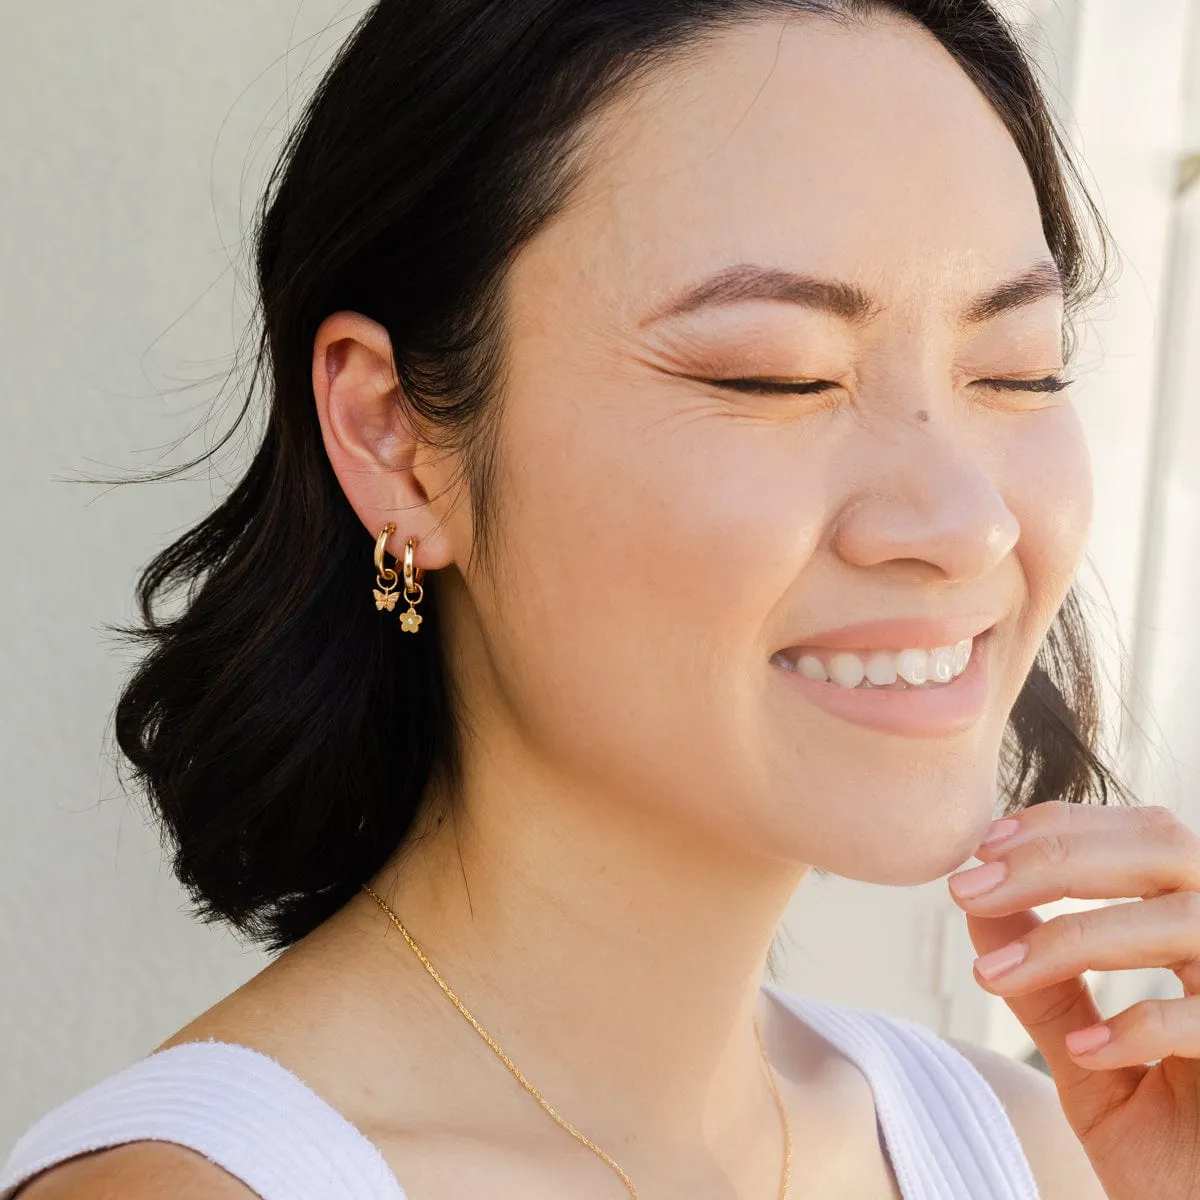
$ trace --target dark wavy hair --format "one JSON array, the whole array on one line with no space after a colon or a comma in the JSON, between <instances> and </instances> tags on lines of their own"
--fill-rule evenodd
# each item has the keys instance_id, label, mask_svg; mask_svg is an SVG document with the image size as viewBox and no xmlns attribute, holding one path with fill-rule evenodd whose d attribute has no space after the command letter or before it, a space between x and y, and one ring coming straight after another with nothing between
<instances>
[{"instance_id":1,"label":"dark wavy hair","mask_svg":"<svg viewBox=\"0 0 1200 1200\"><path fill-rule=\"evenodd\" d=\"M387 328L395 353L400 402L437 443L460 452L483 565L489 567L495 439L504 362L502 288L506 269L526 240L563 208L586 167L587 119L654 69L685 58L734 23L801 13L852 23L882 13L916 21L938 39L992 104L1022 153L1035 187L1048 246L1062 274L1067 304L1063 345L1073 348L1073 317L1106 281L1110 238L1059 132L1020 38L987 0L382 0L363 15L321 79L274 164L252 227L258 297L249 345L256 349L244 402L222 446L263 395L266 420L253 460L218 508L151 560L137 580L140 625L109 627L147 650L119 695L114 714L116 742L148 797L176 871L202 920L223 921L273 951L288 947L341 907L410 836L435 773L453 787L461 781L459 713L443 664L437 579L426 579L426 636L403 636L395 620L381 621L370 599L373 539L351 509L324 450L311 383L311 354L318 326L334 310L358 310ZM1074 587L1057 616L1012 712L1001 760L1007 811L1052 799L1105 803L1127 793L1098 750L1099 703L1089 636ZM118 482L158 481L204 462L213 450L186 464ZM164 616L161 602L181 588L184 602Z\"/></svg>"}]
</instances>

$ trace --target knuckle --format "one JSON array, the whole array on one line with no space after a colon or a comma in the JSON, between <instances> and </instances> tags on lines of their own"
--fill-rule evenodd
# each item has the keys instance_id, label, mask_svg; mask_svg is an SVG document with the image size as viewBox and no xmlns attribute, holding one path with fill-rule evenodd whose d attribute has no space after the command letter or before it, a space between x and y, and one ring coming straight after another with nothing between
<instances>
[{"instance_id":1,"label":"knuckle","mask_svg":"<svg viewBox=\"0 0 1200 1200\"><path fill-rule=\"evenodd\" d=\"M1065 913L1053 918L1041 927L1049 946L1057 954L1068 957L1082 951L1087 945L1090 927L1085 913Z\"/></svg>"},{"instance_id":2,"label":"knuckle","mask_svg":"<svg viewBox=\"0 0 1200 1200\"><path fill-rule=\"evenodd\" d=\"M1182 891L1173 894L1173 903L1179 907L1181 920L1187 925L1200 929L1200 893L1193 891Z\"/></svg>"},{"instance_id":3,"label":"knuckle","mask_svg":"<svg viewBox=\"0 0 1200 1200\"><path fill-rule=\"evenodd\" d=\"M1022 819L1029 827L1036 828L1047 826L1054 826L1070 819L1072 809L1078 806L1060 799L1042 801L1028 807L1022 812Z\"/></svg>"},{"instance_id":4,"label":"knuckle","mask_svg":"<svg viewBox=\"0 0 1200 1200\"><path fill-rule=\"evenodd\" d=\"M1050 1004L1026 1024L1032 1033L1034 1029L1046 1027L1053 1028L1063 1019L1075 1013L1091 1000L1091 995L1081 977L1071 986L1053 992Z\"/></svg>"},{"instance_id":5,"label":"knuckle","mask_svg":"<svg viewBox=\"0 0 1200 1200\"><path fill-rule=\"evenodd\" d=\"M1161 804L1146 804L1134 810L1137 814L1136 821L1145 832L1155 836L1173 839L1186 829L1173 811Z\"/></svg>"},{"instance_id":6,"label":"knuckle","mask_svg":"<svg viewBox=\"0 0 1200 1200\"><path fill-rule=\"evenodd\" d=\"M1148 805L1138 810L1139 829L1147 838L1152 839L1167 847L1172 858L1190 864L1200 888L1200 836L1174 811L1162 805Z\"/></svg>"},{"instance_id":7,"label":"knuckle","mask_svg":"<svg viewBox=\"0 0 1200 1200\"><path fill-rule=\"evenodd\" d=\"M1174 815L1173 826L1169 835L1173 847L1180 857L1192 859L1200 870L1200 835L1179 817Z\"/></svg>"},{"instance_id":8,"label":"knuckle","mask_svg":"<svg viewBox=\"0 0 1200 1200\"><path fill-rule=\"evenodd\" d=\"M1162 1000L1148 999L1137 1002L1129 1007L1123 1015L1121 1022L1126 1032L1149 1042L1160 1040L1169 1033L1170 1018L1166 1004Z\"/></svg>"},{"instance_id":9,"label":"knuckle","mask_svg":"<svg viewBox=\"0 0 1200 1200\"><path fill-rule=\"evenodd\" d=\"M1057 834L1046 834L1033 839L1022 848L1034 866L1062 866L1070 859L1069 840Z\"/></svg>"}]
</instances>

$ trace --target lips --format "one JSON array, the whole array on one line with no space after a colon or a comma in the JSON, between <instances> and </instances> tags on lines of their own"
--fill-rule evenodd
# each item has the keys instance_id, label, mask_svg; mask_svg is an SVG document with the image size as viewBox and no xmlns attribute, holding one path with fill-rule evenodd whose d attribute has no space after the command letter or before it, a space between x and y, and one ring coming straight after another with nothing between
<instances>
[{"instance_id":1,"label":"lips","mask_svg":"<svg viewBox=\"0 0 1200 1200\"><path fill-rule=\"evenodd\" d=\"M908 649L932 649L975 638L997 624L999 617L995 612L978 611L944 618L916 617L881 618L803 635L777 651L794 662L806 652L815 652L822 658L821 650L845 650L866 656L879 651L896 653Z\"/></svg>"},{"instance_id":2,"label":"lips","mask_svg":"<svg viewBox=\"0 0 1200 1200\"><path fill-rule=\"evenodd\" d=\"M772 674L785 691L841 720L877 731L913 738L936 738L963 734L979 720L987 708L993 651L995 618L988 615L971 619L873 622L820 633L820 648L808 640L783 653L800 653L811 648L830 660L854 656L858 651L881 654L889 642L926 653L920 643L945 647L945 639L959 633L973 638L970 657L960 674L952 674L948 682L930 681L914 686L898 678L894 683L875 686L866 678L857 686L846 686L831 679L818 679L781 661L783 652L772 655ZM829 647L830 642L839 643L845 650Z\"/></svg>"}]
</instances>

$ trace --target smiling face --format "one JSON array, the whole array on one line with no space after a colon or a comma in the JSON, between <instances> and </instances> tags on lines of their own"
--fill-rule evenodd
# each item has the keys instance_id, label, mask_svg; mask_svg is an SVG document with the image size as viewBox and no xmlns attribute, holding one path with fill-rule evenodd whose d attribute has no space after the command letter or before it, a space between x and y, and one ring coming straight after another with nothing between
<instances>
[{"instance_id":1,"label":"smiling face","mask_svg":"<svg viewBox=\"0 0 1200 1200\"><path fill-rule=\"evenodd\" d=\"M950 870L970 854L996 803L997 758L1007 717L1082 555L1090 513L1090 477L1080 429L1065 393L1048 390L1062 367L1062 307L1029 173L1001 120L946 51L918 26L890 17L852 25L806 17L728 30L601 115L588 131L594 158L574 202L521 250L507 282L509 360L498 446L498 590L468 576L466 595L450 592L449 627L467 651L463 685L474 711L507 723L542 772L605 805L655 809L733 846L883 883L918 883ZM923 671L953 682L910 688Z\"/></svg>"}]
</instances>

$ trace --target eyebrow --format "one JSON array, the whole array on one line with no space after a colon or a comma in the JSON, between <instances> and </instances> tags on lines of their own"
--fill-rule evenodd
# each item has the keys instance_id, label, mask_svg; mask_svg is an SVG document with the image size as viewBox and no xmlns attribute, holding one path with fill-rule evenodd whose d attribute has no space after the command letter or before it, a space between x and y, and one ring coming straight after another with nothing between
<instances>
[{"instance_id":1,"label":"eyebrow","mask_svg":"<svg viewBox=\"0 0 1200 1200\"><path fill-rule=\"evenodd\" d=\"M710 305L757 299L780 301L831 314L851 324L866 325L882 308L869 294L855 284L750 264L735 264L684 290L638 323L642 327ZM974 298L959 315L961 325L979 324L1052 295L1064 294L1060 270L1052 260L1040 260L1024 271Z\"/></svg>"}]
</instances>

